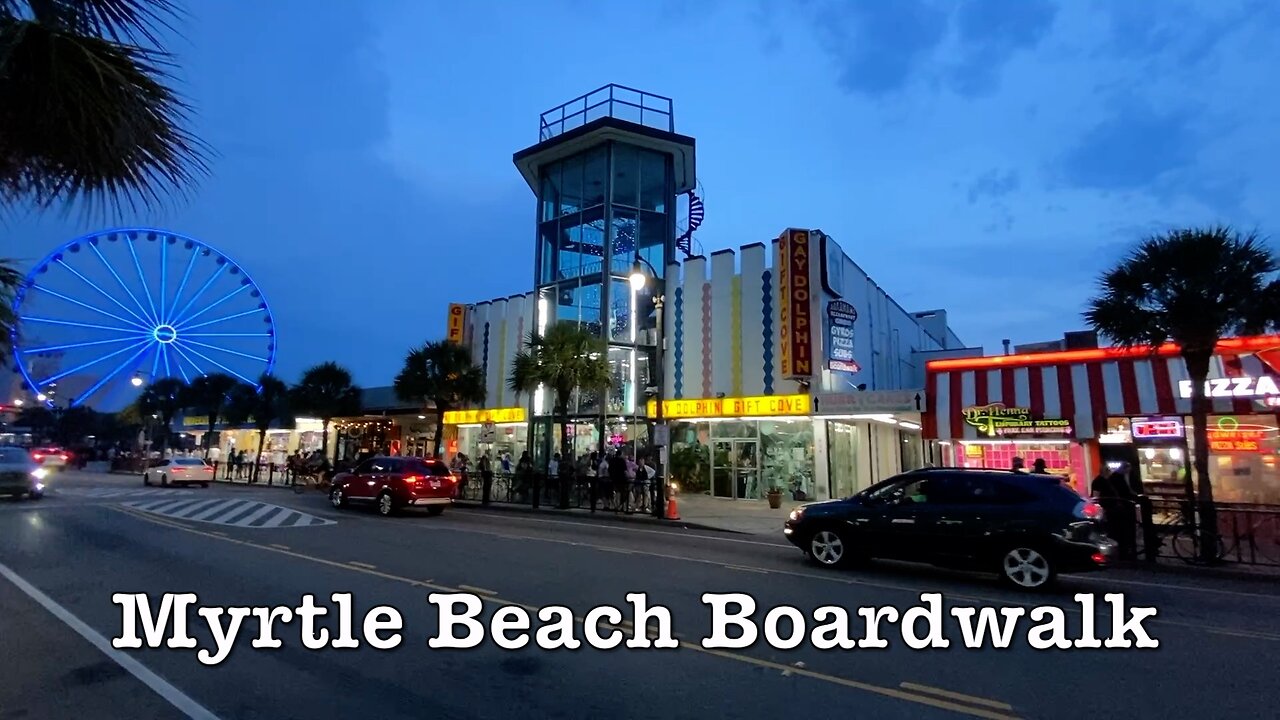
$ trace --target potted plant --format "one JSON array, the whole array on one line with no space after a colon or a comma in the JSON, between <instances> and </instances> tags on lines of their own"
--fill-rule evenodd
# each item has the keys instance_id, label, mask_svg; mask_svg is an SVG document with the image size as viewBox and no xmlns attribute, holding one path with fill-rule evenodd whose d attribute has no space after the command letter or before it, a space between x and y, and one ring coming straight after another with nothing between
<instances>
[{"instance_id":1,"label":"potted plant","mask_svg":"<svg viewBox=\"0 0 1280 720\"><path fill-rule=\"evenodd\" d=\"M776 486L771 486L767 492L767 498L770 509L776 509L781 507L782 497L782 489Z\"/></svg>"}]
</instances>

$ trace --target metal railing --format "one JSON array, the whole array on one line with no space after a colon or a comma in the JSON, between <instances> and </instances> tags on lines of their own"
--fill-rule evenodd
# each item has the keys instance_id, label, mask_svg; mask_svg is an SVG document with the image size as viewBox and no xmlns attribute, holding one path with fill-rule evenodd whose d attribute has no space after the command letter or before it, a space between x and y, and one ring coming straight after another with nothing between
<instances>
[{"instance_id":1,"label":"metal railing","mask_svg":"<svg viewBox=\"0 0 1280 720\"><path fill-rule=\"evenodd\" d=\"M539 141L545 141L601 118L611 117L674 133L673 99L620 85L609 84L551 109L540 116Z\"/></svg>"},{"instance_id":2,"label":"metal railing","mask_svg":"<svg viewBox=\"0 0 1280 720\"><path fill-rule=\"evenodd\" d=\"M659 497L661 482L628 481L624 484L600 478L573 476L548 476L544 473L493 473L488 485L479 472L468 472L460 480L455 500L489 505L494 503L526 506L533 508L574 509L621 514L650 514Z\"/></svg>"},{"instance_id":3,"label":"metal railing","mask_svg":"<svg viewBox=\"0 0 1280 720\"><path fill-rule=\"evenodd\" d=\"M1176 559L1191 564L1203 564L1202 539L1198 526L1200 515L1198 504L1183 498L1163 496L1143 496L1134 501L1110 501L1119 521L1109 521L1110 529L1124 547L1126 535L1132 527L1131 545L1135 557L1154 562L1163 559ZM1213 507L1217 520L1214 561L1218 563L1265 566L1280 566L1280 506L1231 503L1215 503ZM1133 525L1126 523L1131 516Z\"/></svg>"}]
</instances>

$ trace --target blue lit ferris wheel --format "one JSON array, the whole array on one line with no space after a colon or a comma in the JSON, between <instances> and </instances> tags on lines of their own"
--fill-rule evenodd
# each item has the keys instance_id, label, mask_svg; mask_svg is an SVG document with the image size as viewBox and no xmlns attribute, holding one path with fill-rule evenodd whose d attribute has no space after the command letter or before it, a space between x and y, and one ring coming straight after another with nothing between
<instances>
[{"instance_id":1,"label":"blue lit ferris wheel","mask_svg":"<svg viewBox=\"0 0 1280 720\"><path fill-rule=\"evenodd\" d=\"M276 352L276 334L273 317L264 295L243 268L222 252L201 241L164 230L145 228L124 228L89 234L62 245L36 264L17 293L12 307L19 320L13 341L16 369L36 399L65 407L90 404L101 409L119 409L136 397L139 386L167 376L189 381L200 375L221 372L256 386L260 376L273 370Z\"/></svg>"}]
</instances>

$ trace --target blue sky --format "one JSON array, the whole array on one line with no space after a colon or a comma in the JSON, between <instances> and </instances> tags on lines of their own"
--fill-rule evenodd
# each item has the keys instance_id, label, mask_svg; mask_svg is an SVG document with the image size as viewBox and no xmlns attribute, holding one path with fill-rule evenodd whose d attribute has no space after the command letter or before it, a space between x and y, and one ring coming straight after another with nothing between
<instances>
[{"instance_id":1,"label":"blue sky","mask_svg":"<svg viewBox=\"0 0 1280 720\"><path fill-rule=\"evenodd\" d=\"M678 131L696 136L708 216L698 238L707 251L762 240L791 225L822 228L907 309L947 308L961 338L995 352L1001 339L1045 341L1082 325L1079 314L1098 272L1141 236L1171 225L1223 222L1269 234L1280 228L1280 97L1274 91L1274 70L1280 67L1280 6L1266 0L1111 2L1100 0L843 0L578 0L441 2L422 0L188 2L192 15L171 47L182 64L183 90L199 109L195 127L219 152L213 172L187 205L129 219L195 236L221 248L250 270L272 303L281 337L278 373L290 380L311 363L331 358L349 366L363 385L388 384L409 345L443 336L446 305L526 291L531 278L533 197L511 164L511 153L536 141L538 113L611 81L674 97ZM0 228L0 254L33 262L61 242L106 223L48 215L12 219Z\"/></svg>"}]
</instances>

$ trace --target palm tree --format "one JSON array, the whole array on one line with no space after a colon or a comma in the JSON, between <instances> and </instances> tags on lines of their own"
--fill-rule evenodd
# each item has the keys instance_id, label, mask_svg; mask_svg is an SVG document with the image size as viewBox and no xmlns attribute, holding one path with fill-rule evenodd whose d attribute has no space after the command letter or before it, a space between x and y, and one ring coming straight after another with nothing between
<instances>
[{"instance_id":1,"label":"palm tree","mask_svg":"<svg viewBox=\"0 0 1280 720\"><path fill-rule=\"evenodd\" d=\"M186 192L206 171L207 146L185 128L190 108L170 87L172 59L156 38L182 14L172 0L0 0L0 207L19 200L30 200L42 208L59 201L85 200L87 208L99 205L120 210L155 206L169 191Z\"/></svg>"},{"instance_id":2,"label":"palm tree","mask_svg":"<svg viewBox=\"0 0 1280 720\"><path fill-rule=\"evenodd\" d=\"M288 397L289 392L286 384L273 376L265 373L259 377L258 389L245 385L249 392L240 398L248 414L248 418L258 432L258 449L253 471L253 480L257 481L267 433L273 424L279 423L281 427L293 427L293 417L289 408Z\"/></svg>"},{"instance_id":3,"label":"palm tree","mask_svg":"<svg viewBox=\"0 0 1280 720\"><path fill-rule=\"evenodd\" d=\"M1275 278L1280 262L1254 234L1241 235L1225 227L1175 230L1145 239L1120 264L1101 275L1099 294L1090 301L1084 317L1096 330L1121 346L1150 345L1153 349L1166 342L1176 343L1185 362L1192 388L1191 406L1194 429L1194 465L1197 483L1194 487L1189 469L1185 479L1189 499L1196 496L1193 490L1198 488L1201 557L1209 562L1217 558L1217 523L1209 474L1208 403L1204 391L1214 349L1222 337L1262 332L1277 323L1275 298L1280 297L1280 282Z\"/></svg>"},{"instance_id":4,"label":"palm tree","mask_svg":"<svg viewBox=\"0 0 1280 720\"><path fill-rule=\"evenodd\" d=\"M187 409L195 410L205 415L207 424L207 432L204 439L205 457L207 458L211 449L210 445L215 427L225 412L233 392L242 383L233 377L219 372L200 376L192 380L186 391L184 404Z\"/></svg>"},{"instance_id":5,"label":"palm tree","mask_svg":"<svg viewBox=\"0 0 1280 720\"><path fill-rule=\"evenodd\" d=\"M23 276L14 266L14 260L7 259L0 259L0 357L2 362L8 359L12 350L12 344L17 324L17 318L12 306L13 298L23 281Z\"/></svg>"},{"instance_id":6,"label":"palm tree","mask_svg":"<svg viewBox=\"0 0 1280 720\"><path fill-rule=\"evenodd\" d=\"M424 408L428 403L434 404L436 411L436 428L433 456L440 459L442 453L444 412L469 405L483 403L486 397L485 378L480 368L474 365L469 349L458 344L445 341L434 341L410 350L406 356L403 367L394 380L394 388L398 399L407 402L421 402Z\"/></svg>"},{"instance_id":7,"label":"palm tree","mask_svg":"<svg viewBox=\"0 0 1280 720\"><path fill-rule=\"evenodd\" d=\"M532 393L543 387L550 389L554 398L553 421L560 423L560 444L562 456L567 458L571 453L568 437L568 410L574 390L606 391L612 383L606 345L603 340L574 323L560 322L547 329L544 335L530 334L526 342L526 348L518 352L513 360L508 386L516 393Z\"/></svg>"},{"instance_id":8,"label":"palm tree","mask_svg":"<svg viewBox=\"0 0 1280 720\"><path fill-rule=\"evenodd\" d=\"M174 418L186 408L186 404L190 398L187 384L178 378L163 378L152 383L143 389L135 403L138 417L147 425L151 424L152 416L158 415L163 432L160 447L162 451L167 448Z\"/></svg>"},{"instance_id":9,"label":"palm tree","mask_svg":"<svg viewBox=\"0 0 1280 720\"><path fill-rule=\"evenodd\" d=\"M359 414L361 407L360 387L355 386L350 372L336 363L329 361L314 366L305 371L299 383L290 390L290 399L296 412L314 416L322 420L322 453L327 460L329 425L334 418Z\"/></svg>"}]
</instances>

